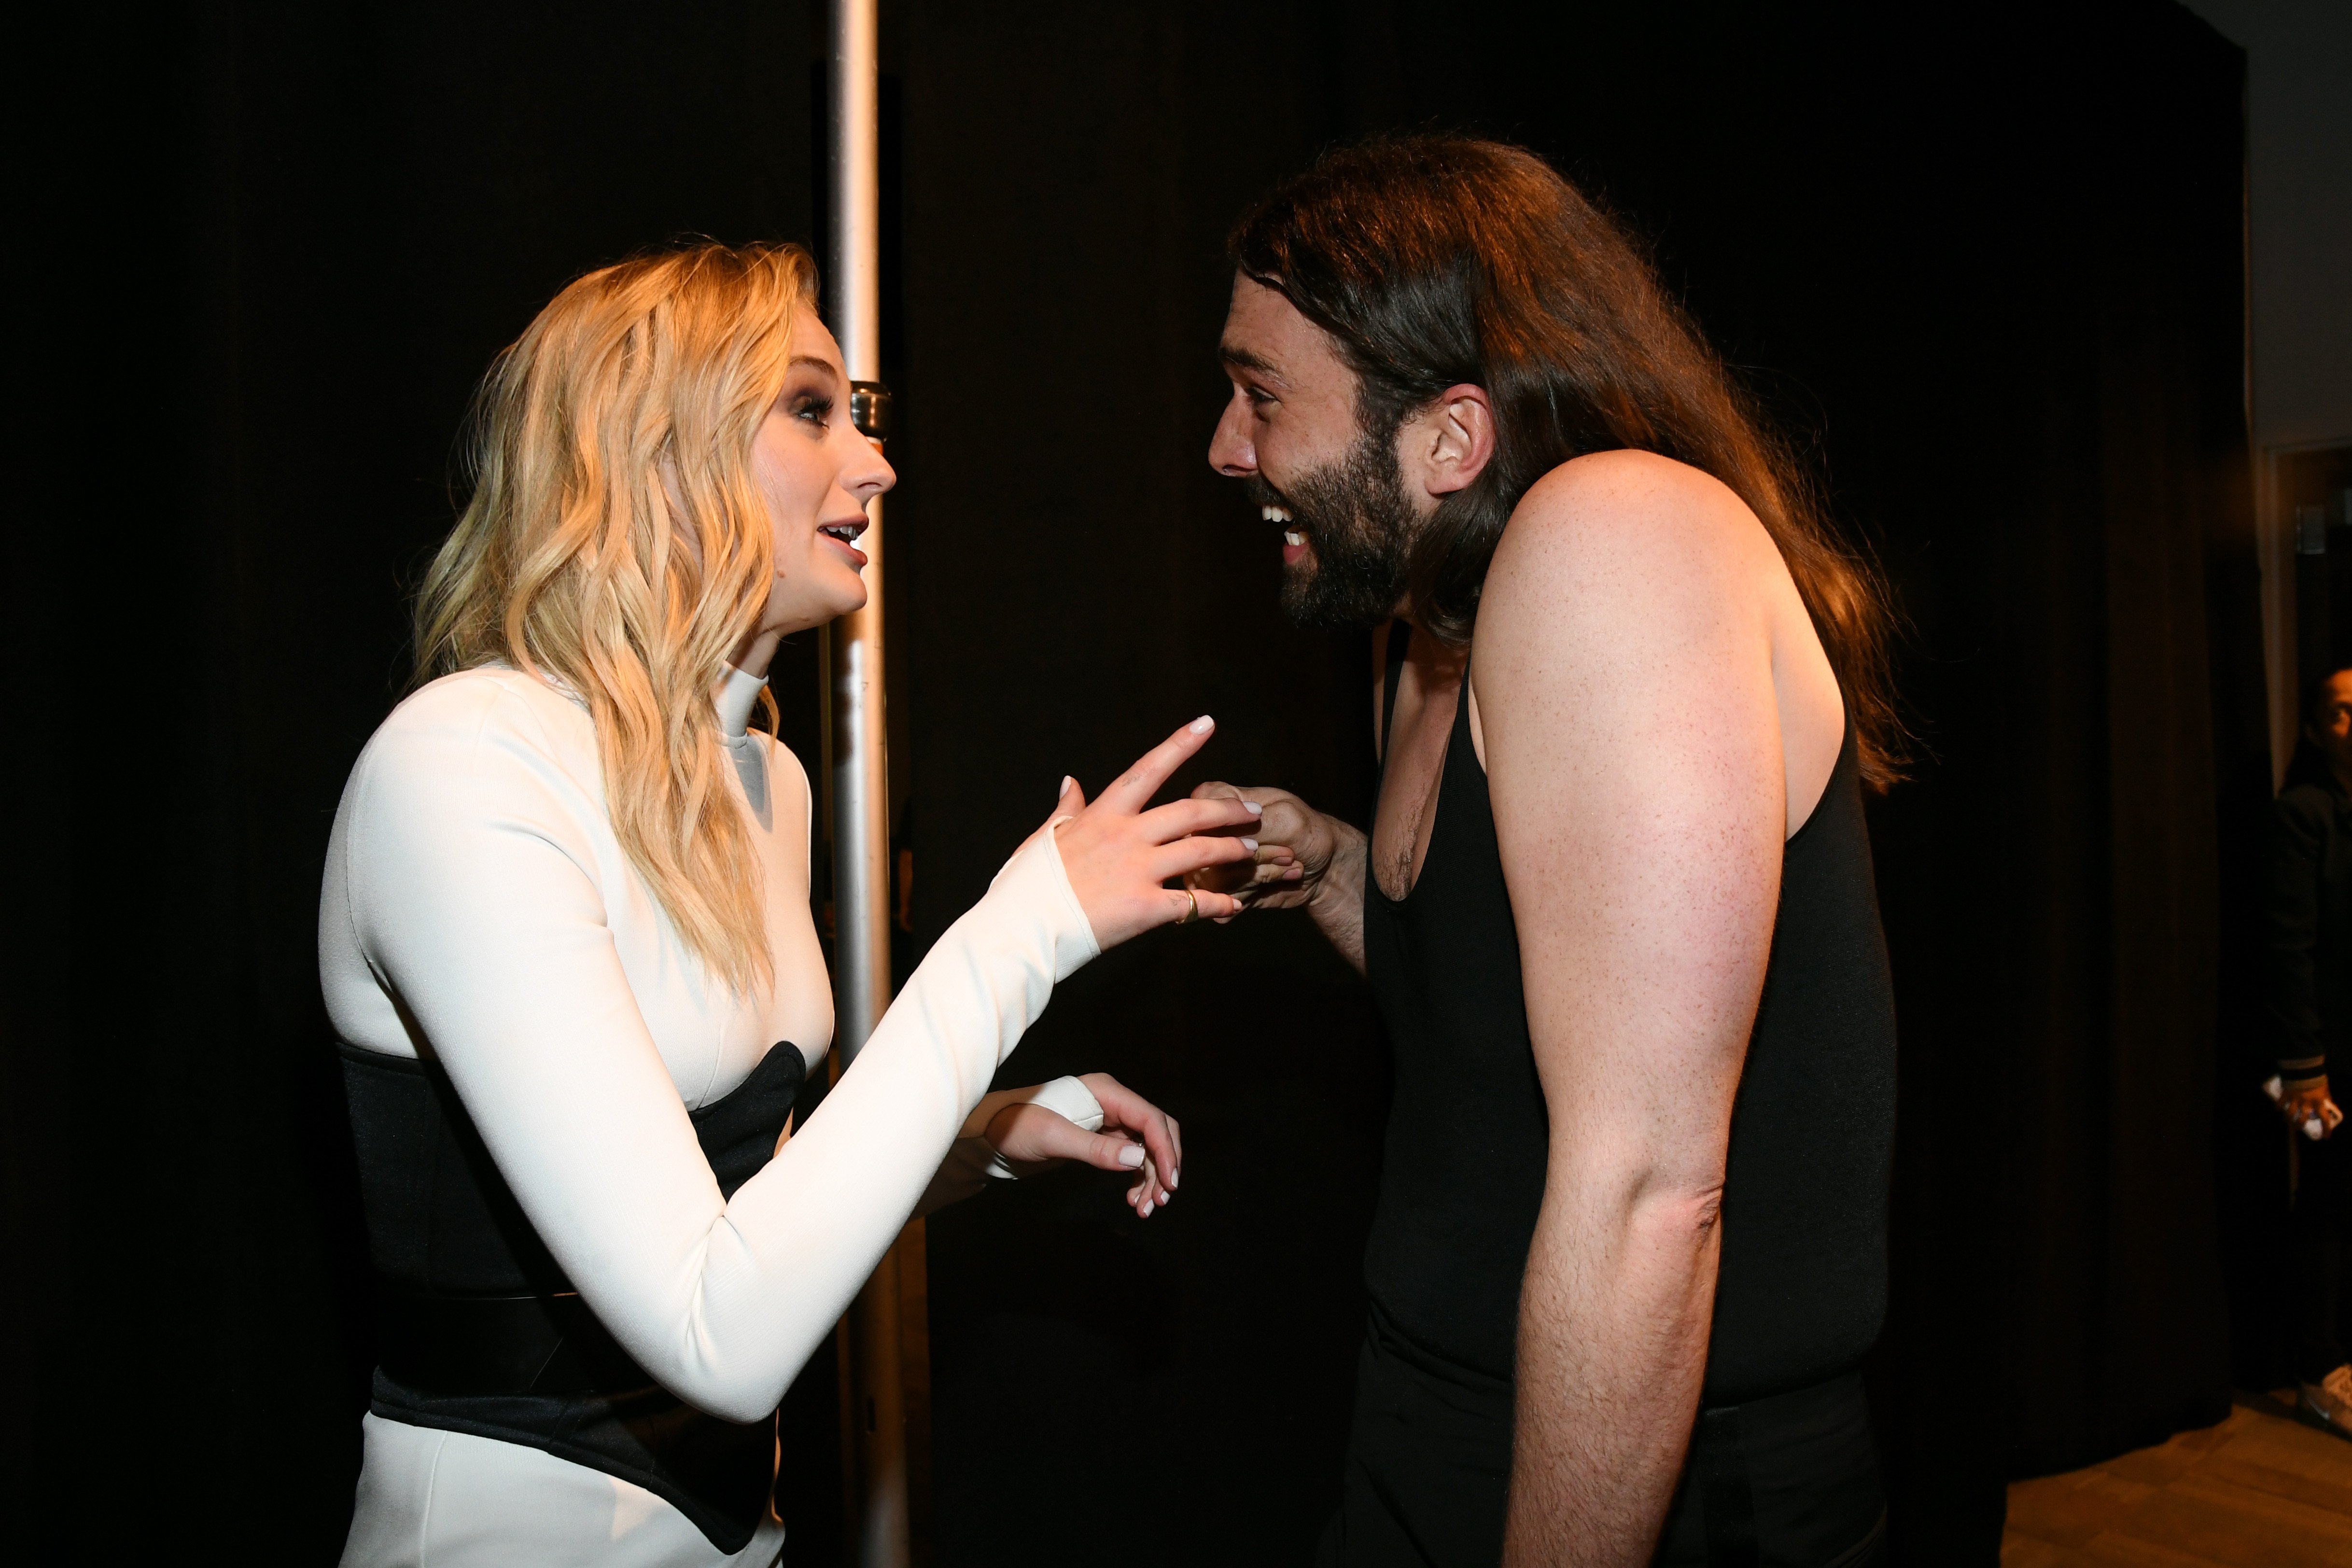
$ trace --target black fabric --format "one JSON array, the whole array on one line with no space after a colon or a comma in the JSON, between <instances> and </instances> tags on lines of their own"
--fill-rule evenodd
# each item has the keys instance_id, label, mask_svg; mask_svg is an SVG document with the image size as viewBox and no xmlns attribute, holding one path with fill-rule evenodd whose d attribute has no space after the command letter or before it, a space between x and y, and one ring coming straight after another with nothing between
<instances>
[{"instance_id":1,"label":"black fabric","mask_svg":"<svg viewBox=\"0 0 2352 1568\"><path fill-rule=\"evenodd\" d=\"M1339 1505L1324 1528L1316 1554L1317 1568L1485 1568L1501 1559L1511 1459L1512 1391L1508 1384L1431 1356L1403 1338L1375 1307L1358 1359L1358 1386ZM1748 1405L1702 1408L1654 1560L1660 1568L1857 1568L1876 1560L1885 1542L1885 1504L1862 1379L1851 1373Z\"/></svg>"},{"instance_id":2,"label":"black fabric","mask_svg":"<svg viewBox=\"0 0 2352 1568\"><path fill-rule=\"evenodd\" d=\"M1784 846L1780 903L1764 987L1732 1115L1706 1394L1710 1403L1742 1403L1856 1367L1879 1337L1887 1304L1890 1183L1895 1131L1896 1016L1859 780L1855 733L1850 721L1833 773L1811 813Z\"/></svg>"},{"instance_id":3,"label":"black fabric","mask_svg":"<svg viewBox=\"0 0 2352 1568\"><path fill-rule=\"evenodd\" d=\"M1851 723L1832 773L1815 808L1784 847L1780 899L1762 996L1733 1111L1706 1399L1735 1405L1818 1382L1857 1367L1876 1339L1885 1313L1895 1042L1892 987L1880 926ZM1521 1285L1549 1162L1548 1121L1528 1033L1519 951L1484 772L1473 750L1467 700L1457 704L1424 861L1405 900L1392 900L1365 877L1365 971L1396 1048L1396 1104L1364 1270L1371 1298L1403 1335L1436 1355L1493 1378L1510 1376ZM1411 631L1399 622L1389 641L1385 736Z\"/></svg>"},{"instance_id":4,"label":"black fabric","mask_svg":"<svg viewBox=\"0 0 2352 1568\"><path fill-rule=\"evenodd\" d=\"M2288 1079L2318 1076L2352 1037L2352 800L2333 778L2321 777L2289 782L2273 805L2263 862L2263 1014L2271 1037L2267 1051Z\"/></svg>"},{"instance_id":5,"label":"black fabric","mask_svg":"<svg viewBox=\"0 0 2352 1568\"><path fill-rule=\"evenodd\" d=\"M2352 1134L2340 1130L2326 1141L2303 1141L2297 1133L2297 1177L2288 1229L2288 1321L2294 1376L2301 1383L2316 1384L2347 1361L2342 1281L2347 1251L2352 1249Z\"/></svg>"},{"instance_id":6,"label":"black fabric","mask_svg":"<svg viewBox=\"0 0 2352 1568\"><path fill-rule=\"evenodd\" d=\"M377 1317L379 1373L398 1384L425 1391L499 1394L568 1394L640 1386L646 1376L617 1344L576 1292L460 1296L404 1289L385 1282L379 1293Z\"/></svg>"},{"instance_id":7,"label":"black fabric","mask_svg":"<svg viewBox=\"0 0 2352 1568\"><path fill-rule=\"evenodd\" d=\"M1373 1307L1357 1361L1357 1384L1338 1510L1325 1528L1317 1554L1318 1568L1415 1568L1496 1563L1501 1557L1511 1465L1513 1394L1510 1384L1421 1352Z\"/></svg>"},{"instance_id":8,"label":"black fabric","mask_svg":"<svg viewBox=\"0 0 2352 1568\"><path fill-rule=\"evenodd\" d=\"M1394 1099L1363 1273L1371 1300L1403 1338L1436 1356L1488 1378L1508 1380L1513 1369L1521 1279L1543 1194L1549 1125L1528 1031L1517 942L1481 770L1467 733L1468 701L1463 701L1448 744L1430 839L1418 878L1404 901L1389 900L1367 870L1362 928L1366 974L1393 1047ZM1390 639L1381 734L1388 735L1410 629L1398 622Z\"/></svg>"},{"instance_id":9,"label":"black fabric","mask_svg":"<svg viewBox=\"0 0 2352 1568\"><path fill-rule=\"evenodd\" d=\"M740 1426L692 1409L660 1387L627 1356L569 1284L522 1213L446 1073L436 1062L373 1052L339 1042L373 1258L380 1279L380 1365L373 1375L371 1409L383 1418L527 1445L640 1485L674 1504L722 1552L740 1552L766 1515L776 1468L775 1419ZM729 1196L770 1160L806 1073L800 1048L780 1041L730 1094L688 1114L722 1193Z\"/></svg>"},{"instance_id":10,"label":"black fabric","mask_svg":"<svg viewBox=\"0 0 2352 1568\"><path fill-rule=\"evenodd\" d=\"M1693 1444L1697 1462L1688 1465L1685 1487L1698 1496L1706 1527L1707 1559L1717 1568L1759 1568L1759 1553L1754 1492L1748 1471L1745 1418L1737 1406L1700 1410Z\"/></svg>"}]
</instances>

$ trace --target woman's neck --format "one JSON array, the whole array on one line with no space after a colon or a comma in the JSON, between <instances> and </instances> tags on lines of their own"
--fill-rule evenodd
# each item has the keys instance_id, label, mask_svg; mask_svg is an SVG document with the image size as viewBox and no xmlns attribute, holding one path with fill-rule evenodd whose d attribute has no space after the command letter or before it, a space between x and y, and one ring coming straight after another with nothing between
<instances>
[{"instance_id":1,"label":"woman's neck","mask_svg":"<svg viewBox=\"0 0 2352 1568\"><path fill-rule=\"evenodd\" d=\"M739 645L729 661L733 668L751 676L764 678L768 672L783 634L780 631L761 631L753 633Z\"/></svg>"}]
</instances>

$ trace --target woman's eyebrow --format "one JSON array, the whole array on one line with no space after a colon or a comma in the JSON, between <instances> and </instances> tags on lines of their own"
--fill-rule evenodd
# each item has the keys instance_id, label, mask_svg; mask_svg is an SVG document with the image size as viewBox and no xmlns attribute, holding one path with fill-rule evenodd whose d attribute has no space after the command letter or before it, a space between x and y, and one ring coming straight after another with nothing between
<instances>
[{"instance_id":1,"label":"woman's eyebrow","mask_svg":"<svg viewBox=\"0 0 2352 1568\"><path fill-rule=\"evenodd\" d=\"M806 355L795 355L789 362L789 367L806 366L825 372L838 379L840 375L838 368L830 362L817 357Z\"/></svg>"}]
</instances>

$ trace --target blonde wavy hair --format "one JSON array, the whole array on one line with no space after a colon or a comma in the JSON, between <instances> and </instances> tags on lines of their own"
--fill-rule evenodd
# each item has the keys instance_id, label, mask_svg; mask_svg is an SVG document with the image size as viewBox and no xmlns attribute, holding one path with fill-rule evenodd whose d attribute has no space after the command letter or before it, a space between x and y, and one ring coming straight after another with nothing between
<instances>
[{"instance_id":1,"label":"blonde wavy hair","mask_svg":"<svg viewBox=\"0 0 2352 1568\"><path fill-rule=\"evenodd\" d=\"M493 663L554 678L584 700L593 720L607 805L617 839L689 949L739 992L772 980L758 862L747 823L728 788L711 693L727 658L756 626L770 592L774 551L769 516L750 468L752 441L785 378L795 314L817 302L815 265L799 247L702 245L607 266L568 285L495 362L477 395L471 445L472 498L430 567L414 609L418 681Z\"/></svg>"}]
</instances>

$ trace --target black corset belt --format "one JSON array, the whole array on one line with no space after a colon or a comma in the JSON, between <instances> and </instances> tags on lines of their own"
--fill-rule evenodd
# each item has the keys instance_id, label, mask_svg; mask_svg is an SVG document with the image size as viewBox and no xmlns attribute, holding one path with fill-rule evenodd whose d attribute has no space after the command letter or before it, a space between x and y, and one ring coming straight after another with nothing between
<instances>
[{"instance_id":1,"label":"black corset belt","mask_svg":"<svg viewBox=\"0 0 2352 1568\"><path fill-rule=\"evenodd\" d=\"M775 1464L773 1417L744 1426L695 1410L662 1388L620 1347L569 1283L522 1213L438 1064L362 1050L340 1046L379 1294L379 1356L371 1409L380 1418L526 1445L645 1487L679 1509L719 1551L740 1552L767 1515ZM780 1042L735 1091L689 1115L722 1193L730 1196L771 1158L805 1074L798 1047Z\"/></svg>"}]
</instances>

